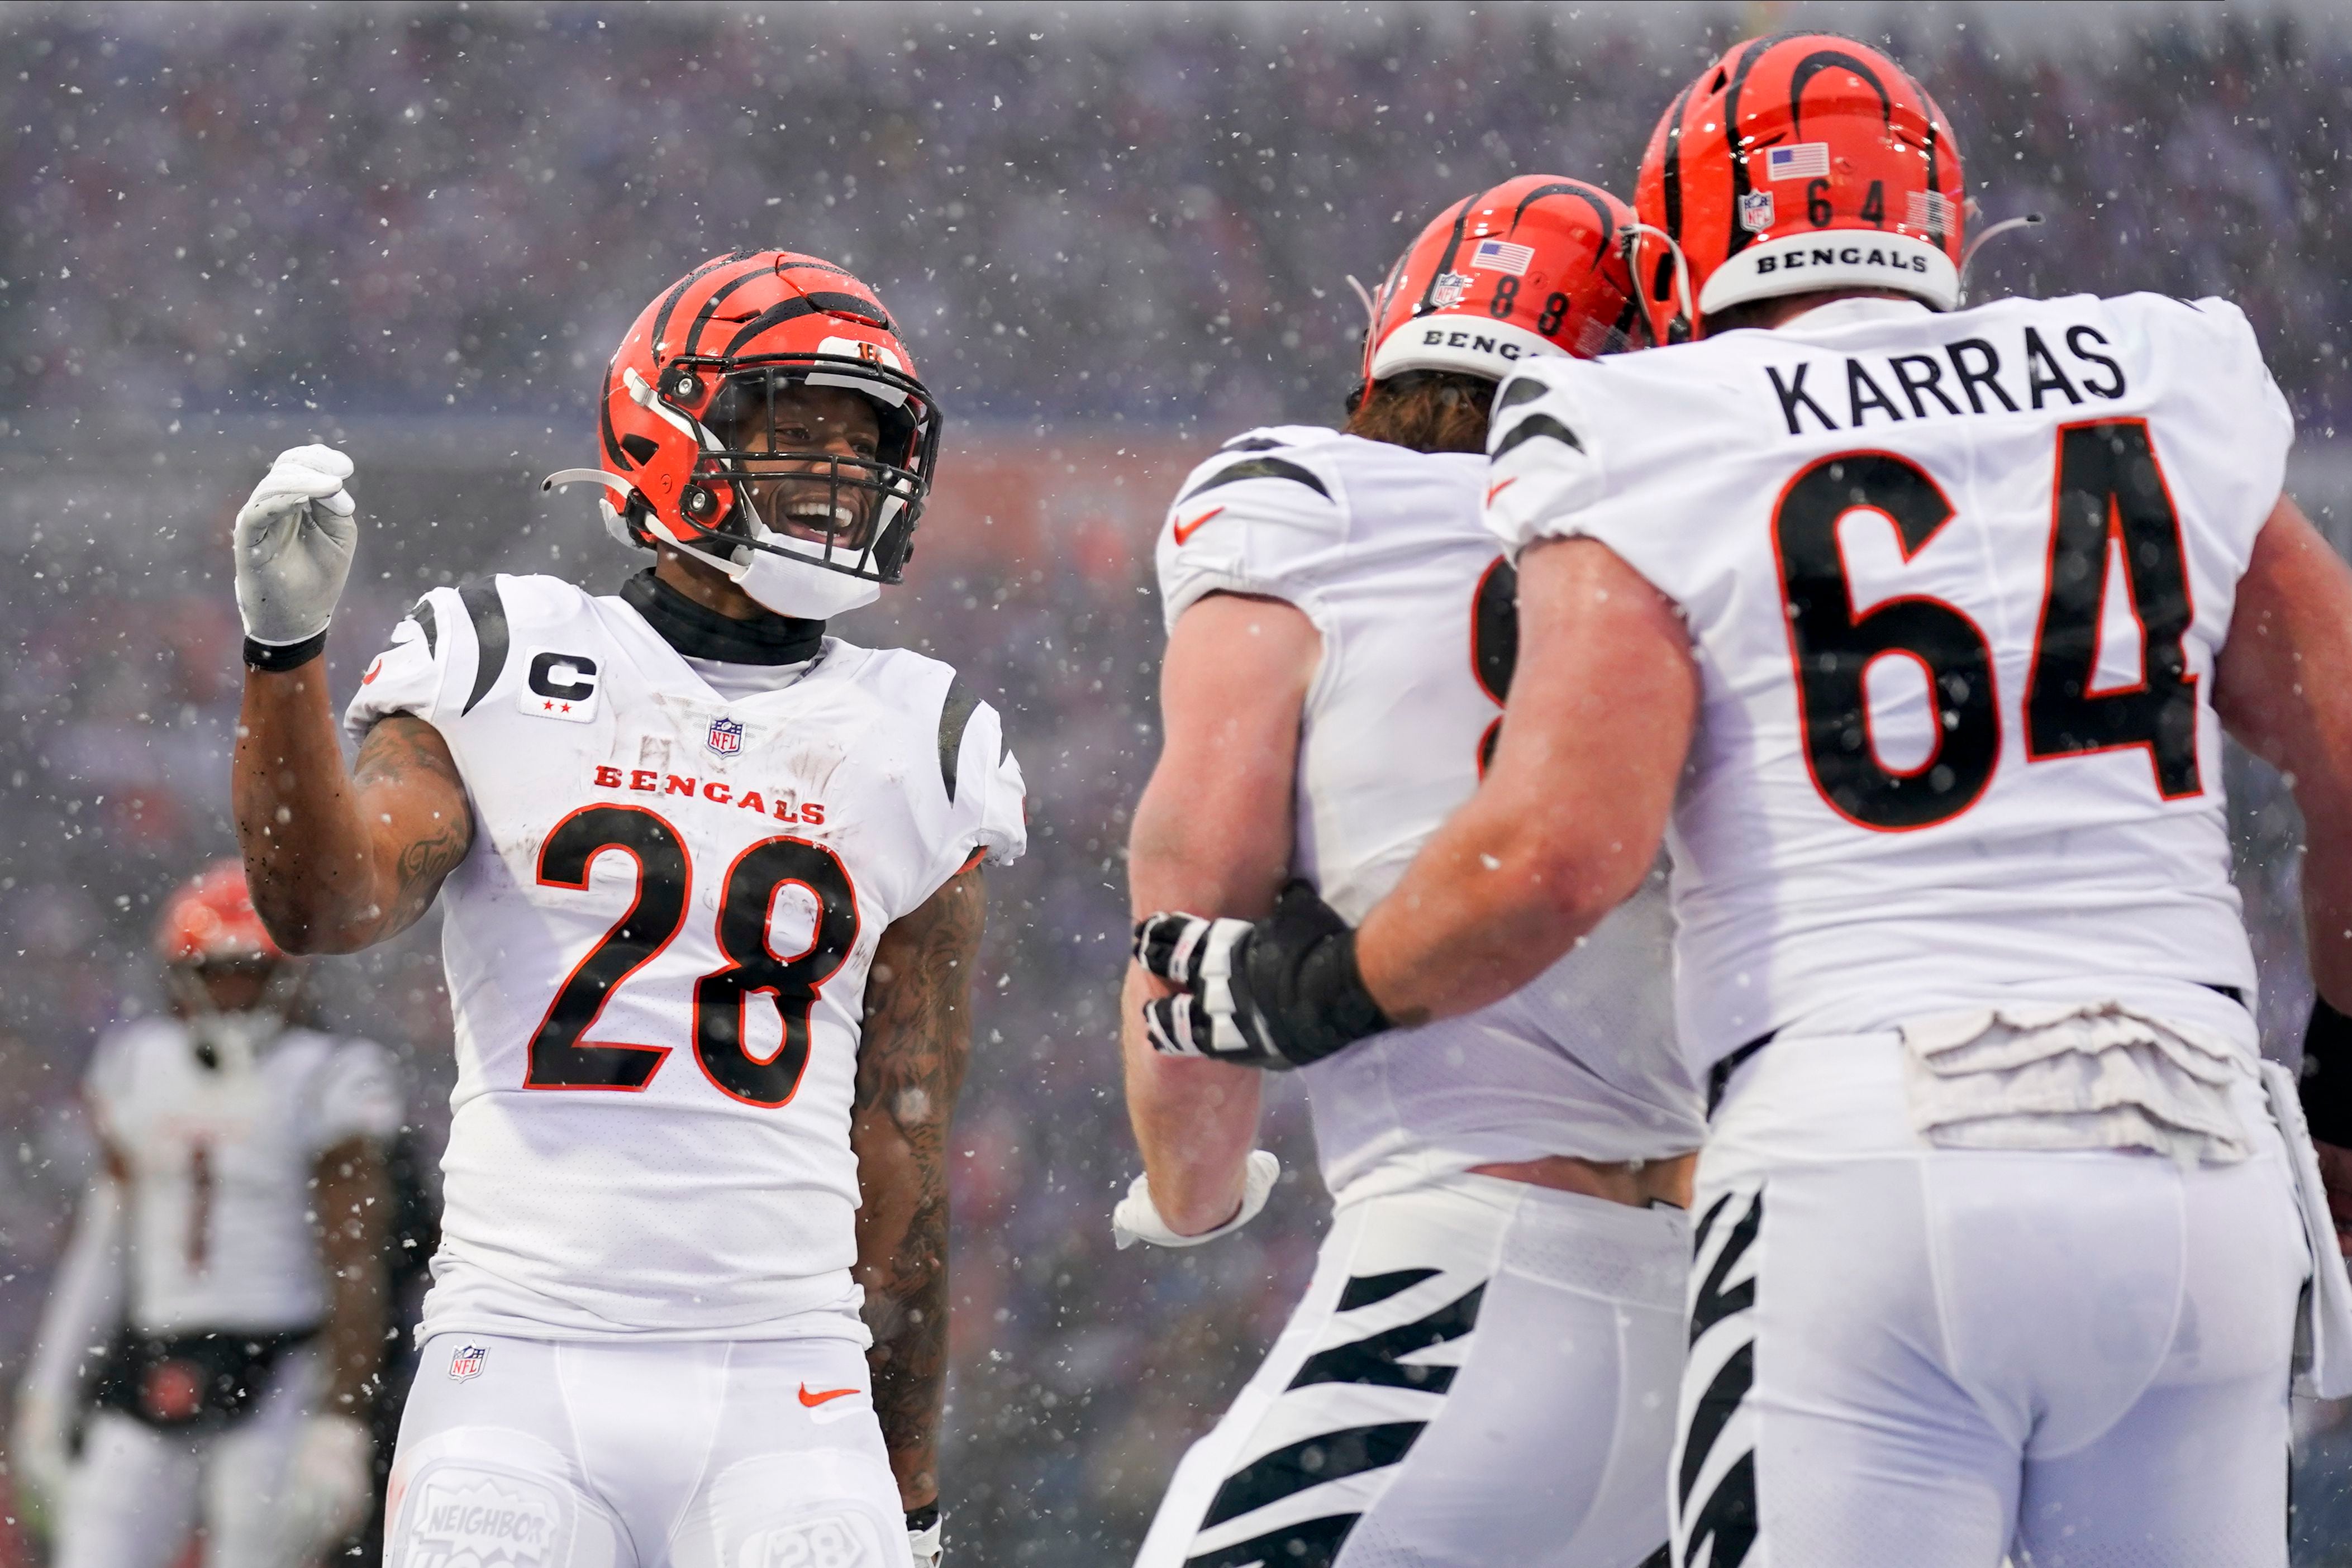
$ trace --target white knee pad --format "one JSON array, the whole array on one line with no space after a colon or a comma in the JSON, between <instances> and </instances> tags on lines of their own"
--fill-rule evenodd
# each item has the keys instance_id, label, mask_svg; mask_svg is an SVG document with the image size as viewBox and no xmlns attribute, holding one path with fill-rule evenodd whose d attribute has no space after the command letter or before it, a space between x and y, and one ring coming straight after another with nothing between
<instances>
[{"instance_id":1,"label":"white knee pad","mask_svg":"<svg viewBox=\"0 0 2352 1568\"><path fill-rule=\"evenodd\" d=\"M711 1561L734 1568L906 1568L908 1559L908 1537L895 1479L887 1469L860 1454L833 1449L808 1449L758 1455L728 1467L707 1489L679 1544L680 1562Z\"/></svg>"},{"instance_id":2,"label":"white knee pad","mask_svg":"<svg viewBox=\"0 0 2352 1568\"><path fill-rule=\"evenodd\" d=\"M468 1428L439 1435L413 1458L403 1455L402 1474L394 1478L385 1568L452 1568L478 1563L513 1568L612 1568L616 1557L613 1531L596 1509L584 1505L553 1450L528 1435L503 1429Z\"/></svg>"}]
</instances>

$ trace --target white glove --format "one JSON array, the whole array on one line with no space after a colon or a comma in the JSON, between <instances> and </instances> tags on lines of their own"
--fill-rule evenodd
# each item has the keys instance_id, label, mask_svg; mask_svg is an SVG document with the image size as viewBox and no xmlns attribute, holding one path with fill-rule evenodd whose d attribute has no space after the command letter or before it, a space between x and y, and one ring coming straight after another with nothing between
<instances>
[{"instance_id":1,"label":"white glove","mask_svg":"<svg viewBox=\"0 0 2352 1568\"><path fill-rule=\"evenodd\" d=\"M347 578L357 537L355 504L343 485L352 471L352 460L327 446L314 444L282 452L237 515L235 525L236 592L247 635L255 643L278 648L302 643L325 632Z\"/></svg>"},{"instance_id":2,"label":"white glove","mask_svg":"<svg viewBox=\"0 0 2352 1568\"><path fill-rule=\"evenodd\" d=\"M324 1413L310 1416L281 1483L279 1515L306 1561L321 1549L341 1541L365 1519L372 1497L373 1447L372 1436L358 1420L347 1415Z\"/></svg>"},{"instance_id":3,"label":"white glove","mask_svg":"<svg viewBox=\"0 0 2352 1568\"><path fill-rule=\"evenodd\" d=\"M942 1517L937 1509L929 1510L929 1521L922 1529L916 1529L914 1522L916 1513L908 1514L908 1531L912 1568L940 1568L942 1561Z\"/></svg>"},{"instance_id":4,"label":"white glove","mask_svg":"<svg viewBox=\"0 0 2352 1568\"><path fill-rule=\"evenodd\" d=\"M1115 1207L1112 1219L1116 1248L1123 1250L1140 1241L1164 1247L1192 1247L1238 1229L1263 1210L1281 1170L1277 1157L1266 1150L1254 1150L1246 1160L1243 1199L1238 1212L1223 1224L1196 1236L1174 1233L1159 1212L1150 1192L1148 1175L1138 1175L1126 1196Z\"/></svg>"},{"instance_id":5,"label":"white glove","mask_svg":"<svg viewBox=\"0 0 2352 1568\"><path fill-rule=\"evenodd\" d=\"M47 1395L27 1392L21 1394L10 1438L8 1463L19 1512L37 1536L53 1536L72 1469L63 1410Z\"/></svg>"}]
</instances>

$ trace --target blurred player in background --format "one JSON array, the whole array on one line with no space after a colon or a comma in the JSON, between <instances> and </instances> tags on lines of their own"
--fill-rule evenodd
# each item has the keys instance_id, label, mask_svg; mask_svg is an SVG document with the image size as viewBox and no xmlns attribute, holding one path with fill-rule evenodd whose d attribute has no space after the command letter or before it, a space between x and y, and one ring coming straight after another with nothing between
<instances>
[{"instance_id":1,"label":"blurred player in background","mask_svg":"<svg viewBox=\"0 0 2352 1568\"><path fill-rule=\"evenodd\" d=\"M529 1552L544 1568L709 1563L901 1564L939 1560L936 1461L948 1320L945 1140L970 1040L969 996L985 911L981 862L1024 848L1023 782L992 712L934 660L829 637L825 623L899 580L935 465L940 416L873 292L836 266L793 253L737 251L700 266L646 306L608 370L597 432L604 467L555 476L605 486L609 529L657 559L605 598L550 577L503 577L426 594L363 676L344 720L360 750L345 767L319 653L357 539L345 457L319 446L282 455L237 519L237 583L248 669L236 781L239 831L264 916L282 942L304 951L355 951L404 929L446 889L444 941L460 1065L444 1177L443 1239L391 1486L387 1562L406 1568Z\"/></svg>"},{"instance_id":2,"label":"blurred player in background","mask_svg":"<svg viewBox=\"0 0 2352 1568\"><path fill-rule=\"evenodd\" d=\"M264 932L236 862L222 862L172 896L156 928L172 1013L125 1025L100 1043L87 1089L105 1166L84 1198L20 1395L11 1449L20 1498L48 1515L58 1568L159 1568L178 1559L200 1524L206 1568L294 1568L341 1539L369 1510L373 1451L366 1426L386 1333L383 1229L390 1200L383 1150L401 1127L402 1105L391 1061L381 1047L299 1027L300 968Z\"/></svg>"},{"instance_id":3,"label":"blurred player in background","mask_svg":"<svg viewBox=\"0 0 2352 1568\"><path fill-rule=\"evenodd\" d=\"M2305 1284L2309 1387L2352 1391L2346 1278L2292 1077L2261 1062L2221 793L2224 729L2288 776L2307 823L2303 883L2315 980L2314 1118L2352 1111L2352 577L2281 489L2293 424L2242 312L2221 298L2010 299L1958 312L1964 191L1948 122L1899 65L1853 39L1804 34L1740 44L1673 101L1644 158L1643 284L1663 350L1605 362L1538 361L1499 394L1486 520L1520 558L1525 657L1490 774L1358 932L1311 908L1248 934L1175 921L1207 959L1165 967L1243 977L1156 1023L1171 1045L1314 1059L1384 1021L1461 1014L1539 973L1639 883L1672 821L1682 1040L1717 1103L1699 1168L1691 1336L1673 1489L1679 1563L1992 1568L2008 1550L2032 1565L2271 1568L2284 1563L2289 1390Z\"/></svg>"},{"instance_id":4,"label":"blurred player in background","mask_svg":"<svg viewBox=\"0 0 2352 1568\"><path fill-rule=\"evenodd\" d=\"M1697 1097L1660 1026L1622 977L1656 970L1656 935L1620 921L1514 995L1466 1019L1391 1034L1304 1074L1334 1221L1304 1301L1257 1375L1181 1466L1139 1557L1144 1566L1418 1563L1628 1568L1663 1553L1673 1393L1680 1375L1690 1157L1703 1133ZM1632 212L1596 187L1527 175L1456 203L1423 231L1381 287L1346 430L1283 426L1244 433L1187 477L1158 549L1169 642L1161 675L1165 747L1133 821L1129 871L1136 911L1183 905L1259 916L1295 875L1350 915L1371 906L1449 812L1475 790L1516 664L1515 573L1478 519L1488 418L1497 382L1537 358L1622 350L1643 326L1624 258ZM1131 968L1125 1047L1128 1101L1147 1167L1117 1215L1121 1239L1190 1246L1235 1229L1260 1210L1276 1172L1273 1155L1255 1151L1260 1077L1235 1066L1154 1055L1133 1003L1166 988Z\"/></svg>"}]
</instances>

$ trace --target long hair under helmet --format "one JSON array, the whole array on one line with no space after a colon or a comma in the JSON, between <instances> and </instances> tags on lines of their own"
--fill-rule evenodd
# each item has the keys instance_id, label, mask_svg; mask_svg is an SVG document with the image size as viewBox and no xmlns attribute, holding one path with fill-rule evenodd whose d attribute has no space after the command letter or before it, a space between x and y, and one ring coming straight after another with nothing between
<instances>
[{"instance_id":1,"label":"long hair under helmet","mask_svg":"<svg viewBox=\"0 0 2352 1568\"><path fill-rule=\"evenodd\" d=\"M614 355L602 392L599 435L604 468L564 470L545 484L602 483L607 531L639 549L664 542L729 574L754 600L775 613L820 621L867 603L901 579L936 465L941 416L874 291L845 269L813 256L778 250L738 251L707 261L664 290L643 311ZM871 458L794 446L777 423L777 398L804 389L845 391L865 398L876 416L879 439Z\"/></svg>"},{"instance_id":2,"label":"long hair under helmet","mask_svg":"<svg viewBox=\"0 0 2352 1568\"><path fill-rule=\"evenodd\" d=\"M1391 268L1370 305L1371 319L1362 365L1363 388L1409 371L1450 371L1502 381L1525 359L1562 353L1587 357L1636 346L1641 312L1622 250L1634 216L1622 201L1591 184L1558 176L1525 175L1488 188L1449 206L1425 227Z\"/></svg>"},{"instance_id":3,"label":"long hair under helmet","mask_svg":"<svg viewBox=\"0 0 2352 1568\"><path fill-rule=\"evenodd\" d=\"M1636 248L1637 276L1654 336L1662 343L1697 336L1706 317L1748 301L1827 288L1881 288L1911 295L1937 310L1954 309L1959 300L1964 214L1961 160L1947 118L1925 90L1887 54L1836 34L1798 34L1748 40L1732 47L1674 99L1654 133L1642 164L1635 202L1643 229Z\"/></svg>"}]
</instances>

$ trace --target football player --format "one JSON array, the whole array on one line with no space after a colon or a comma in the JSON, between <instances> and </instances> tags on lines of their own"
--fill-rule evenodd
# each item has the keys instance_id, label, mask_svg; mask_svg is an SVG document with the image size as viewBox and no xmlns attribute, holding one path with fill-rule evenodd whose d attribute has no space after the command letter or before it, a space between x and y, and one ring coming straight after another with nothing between
<instances>
[{"instance_id":1,"label":"football player","mask_svg":"<svg viewBox=\"0 0 2352 1568\"><path fill-rule=\"evenodd\" d=\"M249 664L236 780L239 828L264 918L289 947L350 952L404 929L440 894L459 1065L445 1169L444 1231L391 1485L387 1562L403 1566L520 1554L550 1568L712 1563L898 1564L938 1559L936 1452L947 1333L945 1138L969 1044L969 996L984 909L981 862L1024 848L1023 785L993 713L937 661L828 636L825 623L899 580L936 463L940 415L873 291L831 263L772 249L715 256L650 302L611 361L599 407L600 468L555 476L604 486L607 527L656 559L607 597L546 576L507 576L426 594L365 674L345 717L359 756L343 764L318 653L355 540L347 458L318 446L286 454L238 517L238 588Z\"/></svg>"},{"instance_id":2,"label":"football player","mask_svg":"<svg viewBox=\"0 0 2352 1568\"><path fill-rule=\"evenodd\" d=\"M2243 315L2226 300L2078 297L1959 308L1964 189L1948 120L1895 60L1847 38L1805 34L1741 43L1673 100L1643 160L1638 277L1664 349L1617 359L1536 361L1499 392L1486 515L1521 570L1522 660L1488 776L1359 929L1301 898L1266 925L1146 933L1172 974L1217 977L1154 1019L1168 1045L1272 1063L1317 1058L1380 1026L1462 1014L1537 976L1640 882L1664 833L1673 847L1680 1033L1716 1103L1698 1171L1691 1332L1672 1490L1678 1563L1990 1568L1996 1563L2269 1568L2284 1563L2289 1382L2307 1281L2312 1388L2344 1393L2345 1275L2291 1078L2261 1063L2221 794L2225 731L2284 771L2308 823L2304 876L2323 1086L2347 1075L2352 946L2352 577L2281 489L2292 422ZM2340 1129L2351 1090L2315 1103Z\"/></svg>"},{"instance_id":3,"label":"football player","mask_svg":"<svg viewBox=\"0 0 2352 1568\"><path fill-rule=\"evenodd\" d=\"M1664 1008L1621 979L1656 969L1662 930L1621 920L1509 997L1465 1018L1392 1033L1306 1073L1322 1171L1337 1211L1304 1301L1237 1403L1182 1461L1139 1559L1145 1568L1248 1563L1553 1564L1560 1568L1630 1568L1663 1552L1673 1394L1680 1375L1690 1157L1703 1133L1697 1097L1665 1035ZM1488 413L1497 382L1538 358L1619 350L1643 327L1623 252L1633 214L1613 196L1570 179L1525 175L1453 204L1422 233L1381 284L1346 430L1283 426L1240 434L1186 478L1157 550L1170 640L1161 674L1165 747L1133 821L1129 871L1137 912L1179 905L1261 915L1293 874L1359 915L1389 889L1423 840L1475 789L1516 663L1515 573L1478 519ZM1128 1007L1127 1100L1147 1166L1116 1217L1120 1239L1191 1246L1237 1228L1261 1209L1276 1172L1273 1155L1255 1151L1260 1078L1231 1064L1155 1056ZM1166 988L1130 969L1129 1002Z\"/></svg>"},{"instance_id":4,"label":"football player","mask_svg":"<svg viewBox=\"0 0 2352 1568\"><path fill-rule=\"evenodd\" d=\"M236 862L222 862L174 894L156 928L172 1011L120 1028L99 1045L87 1086L104 1164L82 1205L20 1394L11 1449L20 1496L51 1520L58 1568L158 1568L177 1559L200 1524L206 1568L296 1568L358 1524L370 1502L373 1448L363 1423L382 1355L386 1313L383 1228L389 1191L383 1152L403 1119L394 1070L381 1047L300 1027L299 967L264 932Z\"/></svg>"}]
</instances>

